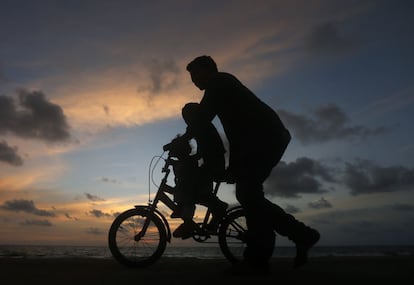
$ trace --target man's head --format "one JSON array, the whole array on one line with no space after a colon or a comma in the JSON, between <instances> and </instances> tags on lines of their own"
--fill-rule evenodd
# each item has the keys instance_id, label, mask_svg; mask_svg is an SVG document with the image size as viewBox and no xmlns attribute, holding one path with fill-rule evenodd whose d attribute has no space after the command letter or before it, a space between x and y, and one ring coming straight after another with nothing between
<instances>
[{"instance_id":1,"label":"man's head","mask_svg":"<svg viewBox=\"0 0 414 285\"><path fill-rule=\"evenodd\" d=\"M187 65L187 71L190 72L191 78L194 84L201 90L205 89L209 80L211 76L218 72L217 66L214 60L209 56L204 55L196 58Z\"/></svg>"}]
</instances>

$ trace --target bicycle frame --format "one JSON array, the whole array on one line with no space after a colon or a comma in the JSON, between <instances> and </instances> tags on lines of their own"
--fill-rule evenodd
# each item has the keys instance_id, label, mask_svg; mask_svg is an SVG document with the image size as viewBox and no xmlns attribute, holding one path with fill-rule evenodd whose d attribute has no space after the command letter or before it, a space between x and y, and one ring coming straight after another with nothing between
<instances>
[{"instance_id":1,"label":"bicycle frame","mask_svg":"<svg viewBox=\"0 0 414 285\"><path fill-rule=\"evenodd\" d=\"M165 205L172 211L176 210L177 204L165 193L174 194L174 188L167 184L168 178L171 171L170 167L173 160L169 157L165 160L165 164L161 172L165 173L162 179L155 196L151 203L149 202L148 206L136 205L135 208L141 208L145 207L149 211L157 215L163 222L167 232L167 241L171 243L171 231L168 220L165 217L157 208L157 206L160 201ZM146 220L141 231L135 235L135 241L139 241L140 237L144 236L148 227L150 220L146 218ZM201 231L207 224L210 218L211 212L208 207L200 227ZM213 190L213 194L216 195L220 186L220 182L217 182ZM199 238L194 240L200 242L204 241L211 236L209 234L205 233L205 238L203 239Z\"/></svg>"},{"instance_id":2,"label":"bicycle frame","mask_svg":"<svg viewBox=\"0 0 414 285\"><path fill-rule=\"evenodd\" d=\"M166 162L162 169L164 175L158 188L153 200L149 199L148 205L135 205L133 209L129 209L119 214L112 223L108 235L108 242L111 253L116 260L125 265L131 267L143 267L148 266L158 260L162 255L166 247L166 244L171 242L172 235L169 223L166 217L161 211L157 209L159 203L161 202L172 211L177 210L178 205L171 197L174 193L174 188L167 184L168 178L172 169L170 169L175 161L169 155L167 159L161 157ZM223 254L230 262L234 263L239 262L242 258L243 250L245 246L247 227L243 209L239 206L228 208L225 217L221 220L216 232L207 229L211 213L208 207L203 220L201 223L197 223L198 227L192 234L192 238L197 242L204 243L218 243ZM212 193L216 196L220 186L220 182L217 182ZM213 236L217 236L217 241L206 241ZM155 168L150 167L150 171L154 170Z\"/></svg>"}]
</instances>

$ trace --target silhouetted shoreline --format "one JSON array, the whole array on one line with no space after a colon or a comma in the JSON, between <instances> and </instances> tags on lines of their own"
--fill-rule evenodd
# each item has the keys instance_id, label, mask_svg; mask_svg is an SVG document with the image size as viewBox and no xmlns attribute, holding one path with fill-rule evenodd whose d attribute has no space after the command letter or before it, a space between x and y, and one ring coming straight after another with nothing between
<instances>
[{"instance_id":1,"label":"silhouetted shoreline","mask_svg":"<svg viewBox=\"0 0 414 285\"><path fill-rule=\"evenodd\" d=\"M5 258L9 257L16 258L112 258L112 255L107 245L101 246L84 246L62 245L0 245L0 258ZM310 252L310 257L328 257L371 256L375 257L384 256L414 256L414 245L380 245L338 246L320 246L316 245ZM207 259L219 259L223 258L223 254L218 246L204 246L196 244L193 246L175 246L173 244L168 245L162 257L179 257ZM295 246L277 246L274 252L274 258L294 257L296 252Z\"/></svg>"},{"instance_id":2,"label":"silhouetted shoreline","mask_svg":"<svg viewBox=\"0 0 414 285\"><path fill-rule=\"evenodd\" d=\"M414 284L414 256L382 256L380 257L319 257L311 258L309 263L302 268L297 270L291 268L292 258L276 258L271 261L271 274L263 276L237 276L227 275L223 272L231 265L224 259L170 258L164 257L150 267L142 269L133 269L124 267L112 259L82 258L1 258L0 263L2 284L92 284L129 284L133 282L139 284L208 284L212 285L228 283L233 284L244 284L250 280L256 280L253 282L272 282L268 284L391 284Z\"/></svg>"}]
</instances>

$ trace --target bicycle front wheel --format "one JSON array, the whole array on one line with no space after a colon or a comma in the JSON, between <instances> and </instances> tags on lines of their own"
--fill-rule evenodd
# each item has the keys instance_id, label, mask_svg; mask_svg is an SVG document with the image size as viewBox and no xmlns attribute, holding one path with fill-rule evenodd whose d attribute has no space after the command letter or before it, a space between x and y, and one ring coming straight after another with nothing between
<instances>
[{"instance_id":1,"label":"bicycle front wheel","mask_svg":"<svg viewBox=\"0 0 414 285\"><path fill-rule=\"evenodd\" d=\"M232 263L240 262L243 258L243 254L246 246L247 230L247 225L245 216L243 208L239 208L230 212L220 225L218 237L219 241L220 248L225 257Z\"/></svg>"},{"instance_id":2,"label":"bicycle front wheel","mask_svg":"<svg viewBox=\"0 0 414 285\"><path fill-rule=\"evenodd\" d=\"M161 219L153 213L144 208L138 209L137 208L128 210L122 213L115 219L110 228L108 238L109 247L112 254L115 259L122 264L131 267L144 267L150 265L159 259L165 250L167 241L166 229Z\"/></svg>"}]
</instances>

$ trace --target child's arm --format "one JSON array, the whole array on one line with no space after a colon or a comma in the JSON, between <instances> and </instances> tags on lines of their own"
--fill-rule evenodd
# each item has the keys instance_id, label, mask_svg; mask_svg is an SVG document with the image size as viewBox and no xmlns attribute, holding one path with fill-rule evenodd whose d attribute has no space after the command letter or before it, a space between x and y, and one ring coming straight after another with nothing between
<instances>
[{"instance_id":1,"label":"child's arm","mask_svg":"<svg viewBox=\"0 0 414 285\"><path fill-rule=\"evenodd\" d=\"M200 160L202 157L202 155L198 152L193 155L191 157L196 160Z\"/></svg>"},{"instance_id":2,"label":"child's arm","mask_svg":"<svg viewBox=\"0 0 414 285\"><path fill-rule=\"evenodd\" d=\"M186 130L186 132L181 136L185 139L189 141L194 138L194 136L193 132L192 132L190 127L187 127Z\"/></svg>"}]
</instances>

